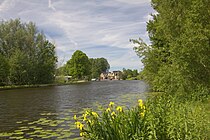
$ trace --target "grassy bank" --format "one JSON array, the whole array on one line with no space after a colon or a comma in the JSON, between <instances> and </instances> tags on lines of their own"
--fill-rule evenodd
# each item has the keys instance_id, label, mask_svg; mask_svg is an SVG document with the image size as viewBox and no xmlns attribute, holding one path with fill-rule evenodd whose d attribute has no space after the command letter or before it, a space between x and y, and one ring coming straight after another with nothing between
<instances>
[{"instance_id":1,"label":"grassy bank","mask_svg":"<svg viewBox=\"0 0 210 140\"><path fill-rule=\"evenodd\" d=\"M16 89L29 88L35 88L42 87L53 86L57 84L41 84L39 85L16 85L4 86L0 86L0 90L5 90Z\"/></svg>"},{"instance_id":2,"label":"grassy bank","mask_svg":"<svg viewBox=\"0 0 210 140\"><path fill-rule=\"evenodd\" d=\"M202 103L205 108L206 113L209 125L208 126L208 139L210 139L210 99L207 100L209 101L205 101L207 102Z\"/></svg>"}]
</instances>

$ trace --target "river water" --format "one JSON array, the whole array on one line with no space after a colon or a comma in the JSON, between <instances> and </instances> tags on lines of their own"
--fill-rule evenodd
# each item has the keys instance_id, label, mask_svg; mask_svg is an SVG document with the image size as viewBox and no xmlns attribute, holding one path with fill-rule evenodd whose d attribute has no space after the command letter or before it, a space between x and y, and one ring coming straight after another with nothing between
<instances>
[{"instance_id":1,"label":"river water","mask_svg":"<svg viewBox=\"0 0 210 140\"><path fill-rule=\"evenodd\" d=\"M118 105L122 105L126 107L132 106L136 104L138 99L145 99L147 95L143 94L147 91L147 85L142 81L101 81L99 82L92 82L68 85L37 88L32 88L0 91L0 139L59 139L73 139L79 136L78 130L75 129L73 118L72 118L74 114L81 115L84 110L88 108L92 108L96 110L99 105L106 107L109 103L111 101L115 102Z\"/></svg>"}]
</instances>

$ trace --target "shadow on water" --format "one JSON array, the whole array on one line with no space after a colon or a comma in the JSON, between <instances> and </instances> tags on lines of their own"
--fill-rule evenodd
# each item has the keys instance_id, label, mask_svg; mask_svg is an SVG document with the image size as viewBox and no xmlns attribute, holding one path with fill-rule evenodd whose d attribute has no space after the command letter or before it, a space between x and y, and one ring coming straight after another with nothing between
<instances>
[{"instance_id":1,"label":"shadow on water","mask_svg":"<svg viewBox=\"0 0 210 140\"><path fill-rule=\"evenodd\" d=\"M100 82L92 82L79 84L59 86L38 88L32 88L13 90L4 91L0 91L0 138L21 139L25 138L44 139L56 139L54 138L63 139L70 139L78 137L79 132L75 129L74 122L72 116L75 114L81 114L85 108L92 108L97 109L98 105L107 106L110 101L114 101L119 105L123 105L128 107L132 106L136 103L139 98L144 99L146 98L145 92L147 91L147 85L142 81L102 81Z\"/></svg>"}]
</instances>

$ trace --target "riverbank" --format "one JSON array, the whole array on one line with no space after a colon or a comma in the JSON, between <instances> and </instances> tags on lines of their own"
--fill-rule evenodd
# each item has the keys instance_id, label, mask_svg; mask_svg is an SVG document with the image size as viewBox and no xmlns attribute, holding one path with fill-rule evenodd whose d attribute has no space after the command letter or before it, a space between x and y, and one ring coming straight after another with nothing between
<instances>
[{"instance_id":1,"label":"riverbank","mask_svg":"<svg viewBox=\"0 0 210 140\"><path fill-rule=\"evenodd\" d=\"M4 86L0 86L0 91L5 90L19 89L28 88L37 88L42 87L57 86L68 85L72 84L76 84L90 82L86 80L79 80L77 81L73 81L66 83L59 83L45 84L30 85L16 85Z\"/></svg>"},{"instance_id":2,"label":"riverbank","mask_svg":"<svg viewBox=\"0 0 210 140\"><path fill-rule=\"evenodd\" d=\"M207 100L209 101L204 102L203 105L205 107L206 113L208 120L209 124L208 131L208 138L210 138L210 99Z\"/></svg>"}]
</instances>

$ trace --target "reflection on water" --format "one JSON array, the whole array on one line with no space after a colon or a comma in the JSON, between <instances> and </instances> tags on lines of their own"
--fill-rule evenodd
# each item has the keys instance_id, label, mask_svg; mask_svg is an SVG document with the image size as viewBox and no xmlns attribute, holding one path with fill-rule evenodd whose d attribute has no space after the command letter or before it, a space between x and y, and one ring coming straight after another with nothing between
<instances>
[{"instance_id":1,"label":"reflection on water","mask_svg":"<svg viewBox=\"0 0 210 140\"><path fill-rule=\"evenodd\" d=\"M39 88L33 88L13 90L4 91L0 91L0 138L7 138L20 139L24 138L47 139L56 139L54 138L62 139L73 138L78 137L78 132L73 125L73 121L72 116L75 114L81 114L84 108L95 108L96 110L98 104L105 106L111 101L115 102L119 105L129 106L134 105L139 98L144 99L146 98L144 92L148 89L145 83L141 81L102 81L100 82L92 82L79 84L59 86Z\"/></svg>"}]
</instances>

